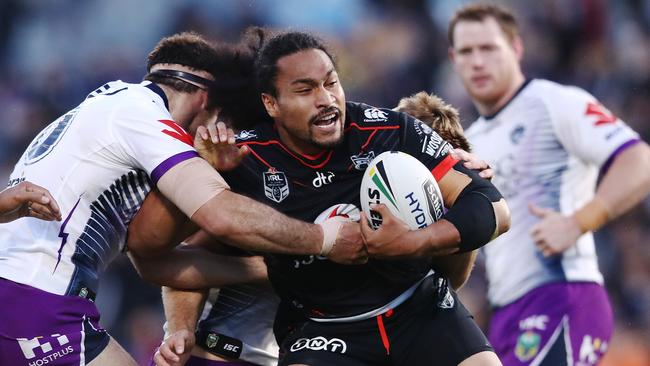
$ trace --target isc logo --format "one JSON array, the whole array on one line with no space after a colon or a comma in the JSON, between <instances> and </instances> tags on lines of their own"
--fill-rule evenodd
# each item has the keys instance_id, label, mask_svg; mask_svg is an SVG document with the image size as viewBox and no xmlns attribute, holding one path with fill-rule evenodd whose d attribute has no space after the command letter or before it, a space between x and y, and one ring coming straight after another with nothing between
<instances>
[{"instance_id":1,"label":"isc logo","mask_svg":"<svg viewBox=\"0 0 650 366\"><path fill-rule=\"evenodd\" d=\"M239 352L239 347L238 345L228 344L228 343L224 345L223 349L227 351L238 352Z\"/></svg>"}]
</instances>

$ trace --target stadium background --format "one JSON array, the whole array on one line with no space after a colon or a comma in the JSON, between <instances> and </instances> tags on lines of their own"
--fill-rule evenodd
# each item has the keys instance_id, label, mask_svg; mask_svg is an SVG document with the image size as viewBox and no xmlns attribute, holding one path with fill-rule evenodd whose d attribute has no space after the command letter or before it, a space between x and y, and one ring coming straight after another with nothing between
<instances>
[{"instance_id":1,"label":"stadium background","mask_svg":"<svg viewBox=\"0 0 650 366\"><path fill-rule=\"evenodd\" d=\"M446 24L454 9L466 1L406 0L231 0L207 1L139 0L86 1L62 0L0 0L0 179L6 180L16 160L37 132L60 114L75 106L92 90L106 81L116 79L137 83L143 77L146 54L161 37L185 30L196 30L214 39L233 40L248 24L289 27L317 32L327 40L339 56L341 77L349 100L359 100L380 106L394 106L400 97L422 90L435 92L459 108L465 126L477 116L447 60ZM650 0L559 0L515 1L503 1L519 14L526 51L524 70L529 77L541 77L581 86L595 95L613 112L625 120L648 141L650 131ZM650 198L642 205L610 224L597 235L601 266L615 309L616 333L605 365L650 365ZM124 255L110 267L102 283L98 300L104 325L143 365L162 336L162 311L158 289L139 280ZM480 263L471 281L461 293L481 325L485 325L489 312L484 299L485 284Z\"/></svg>"}]
</instances>

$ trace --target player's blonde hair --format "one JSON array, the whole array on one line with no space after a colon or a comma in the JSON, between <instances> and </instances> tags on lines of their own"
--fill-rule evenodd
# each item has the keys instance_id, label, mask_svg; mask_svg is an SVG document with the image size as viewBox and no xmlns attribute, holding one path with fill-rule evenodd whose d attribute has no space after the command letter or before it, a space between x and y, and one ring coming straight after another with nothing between
<instances>
[{"instance_id":1,"label":"player's blonde hair","mask_svg":"<svg viewBox=\"0 0 650 366\"><path fill-rule=\"evenodd\" d=\"M470 152L470 145L464 135L464 131L460 123L458 110L452 106L446 103L436 95L424 92L420 92L407 98L402 98L395 109L393 110L406 113L422 121L431 127L444 139L450 143L455 147L460 148L466 151Z\"/></svg>"},{"instance_id":2,"label":"player's blonde hair","mask_svg":"<svg viewBox=\"0 0 650 366\"><path fill-rule=\"evenodd\" d=\"M456 11L451 20L448 27L448 39L449 43L453 48L454 44L453 34L457 24L462 21L470 21L481 22L488 18L493 18L510 41L512 41L519 36L519 31L516 19L512 12L500 5L485 3L479 3L477 4L469 4L462 7Z\"/></svg>"}]
</instances>

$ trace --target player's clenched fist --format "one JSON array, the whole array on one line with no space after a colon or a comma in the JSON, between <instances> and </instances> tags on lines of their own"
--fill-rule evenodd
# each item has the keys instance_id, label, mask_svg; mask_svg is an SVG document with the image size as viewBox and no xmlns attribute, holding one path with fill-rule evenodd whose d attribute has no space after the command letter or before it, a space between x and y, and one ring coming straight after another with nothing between
<instances>
[{"instance_id":1,"label":"player's clenched fist","mask_svg":"<svg viewBox=\"0 0 650 366\"><path fill-rule=\"evenodd\" d=\"M3 223L9 222L19 218L28 216L37 218L48 221L61 220L61 213L58 205L47 189L27 181L24 181L17 185L6 189L0 192L0 222Z\"/></svg>"},{"instance_id":2,"label":"player's clenched fist","mask_svg":"<svg viewBox=\"0 0 650 366\"><path fill-rule=\"evenodd\" d=\"M191 351L195 343L195 337L194 333L187 330L180 330L173 333L164 340L154 355L154 361L157 366L180 366L185 364L191 355Z\"/></svg>"},{"instance_id":3,"label":"player's clenched fist","mask_svg":"<svg viewBox=\"0 0 650 366\"><path fill-rule=\"evenodd\" d=\"M363 238L362 239L361 230L359 223L352 221L347 218L340 216L336 216L326 220L320 224L323 229L324 235L323 246L320 254L327 257L331 261L343 264L363 264L367 262L368 256Z\"/></svg>"}]
</instances>

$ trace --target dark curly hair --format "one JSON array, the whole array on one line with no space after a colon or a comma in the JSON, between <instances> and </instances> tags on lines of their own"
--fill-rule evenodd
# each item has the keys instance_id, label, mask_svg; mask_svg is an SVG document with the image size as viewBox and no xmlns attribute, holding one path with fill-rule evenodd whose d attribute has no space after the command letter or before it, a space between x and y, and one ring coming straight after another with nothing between
<instances>
[{"instance_id":1,"label":"dark curly hair","mask_svg":"<svg viewBox=\"0 0 650 366\"><path fill-rule=\"evenodd\" d=\"M184 32L161 39L149 54L147 60L147 71L149 72L154 65L161 64L177 64L185 66L195 70L207 71L213 74L215 60L217 56L217 52L213 44L197 33L191 32ZM198 90L198 87L173 77L157 75L147 75L144 79L159 84L167 85L178 91L192 93Z\"/></svg>"}]
</instances>

